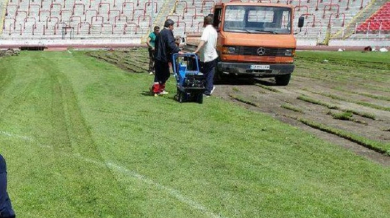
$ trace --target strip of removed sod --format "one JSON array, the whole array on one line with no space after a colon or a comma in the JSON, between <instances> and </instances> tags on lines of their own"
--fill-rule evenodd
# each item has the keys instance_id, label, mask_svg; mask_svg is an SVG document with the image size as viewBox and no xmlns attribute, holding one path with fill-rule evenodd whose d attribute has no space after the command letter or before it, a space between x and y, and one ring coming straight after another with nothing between
<instances>
[{"instance_id":1,"label":"strip of removed sod","mask_svg":"<svg viewBox=\"0 0 390 218\"><path fill-rule=\"evenodd\" d=\"M387 107L379 105L366 102L358 101L356 101L349 99L334 95L330 94L322 93L315 93L321 95L334 99L347 102L353 103L368 107L380 110L386 111L390 111L390 107Z\"/></svg>"},{"instance_id":2,"label":"strip of removed sod","mask_svg":"<svg viewBox=\"0 0 390 218\"><path fill-rule=\"evenodd\" d=\"M376 119L375 115L367 113L355 111L356 110L346 109L342 109L337 106L326 103L309 97L305 95L300 95L302 96L298 96L297 99L314 104L320 105L326 107L330 109L334 109L341 110L345 112L349 112L354 114L357 115L374 120Z\"/></svg>"},{"instance_id":3,"label":"strip of removed sod","mask_svg":"<svg viewBox=\"0 0 390 218\"><path fill-rule=\"evenodd\" d=\"M254 102L244 97L233 94L229 94L229 98L230 97L240 102L253 106L257 107L258 106L257 103Z\"/></svg>"},{"instance_id":4,"label":"strip of removed sod","mask_svg":"<svg viewBox=\"0 0 390 218\"><path fill-rule=\"evenodd\" d=\"M368 139L364 137L348 132L338 129L334 128L318 123L309 120L303 119L299 119L301 122L307 125L320 130L337 135L338 136L349 140L364 146L371 149L387 155L390 155L390 144L386 143L382 143L378 141Z\"/></svg>"},{"instance_id":5,"label":"strip of removed sod","mask_svg":"<svg viewBox=\"0 0 390 218\"><path fill-rule=\"evenodd\" d=\"M171 94L165 97L154 97L145 95L153 79L147 74L133 74L78 52L23 52L17 57L0 58L0 145L0 152L7 158L9 181L9 193L19 217L219 217L387 217L390 212L390 170L334 145L325 142L307 133L260 113L252 112L218 98L206 98L203 104L191 103L179 103L173 100L175 89L173 79L169 81L167 89Z\"/></svg>"}]
</instances>

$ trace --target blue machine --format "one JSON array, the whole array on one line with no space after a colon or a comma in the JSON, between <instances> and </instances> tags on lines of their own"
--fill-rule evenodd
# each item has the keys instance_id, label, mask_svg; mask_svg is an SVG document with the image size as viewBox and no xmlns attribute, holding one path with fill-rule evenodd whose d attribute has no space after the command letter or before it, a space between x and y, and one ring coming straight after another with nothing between
<instances>
[{"instance_id":1,"label":"blue machine","mask_svg":"<svg viewBox=\"0 0 390 218\"><path fill-rule=\"evenodd\" d=\"M204 76L200 71L199 64L199 60L197 55L193 53L189 53L181 54L175 53L177 54L173 54L173 69L174 73L177 83L177 93L175 97L180 103L185 102L189 102L194 101L199 103L203 103L203 93L205 90L205 80Z\"/></svg>"}]
</instances>

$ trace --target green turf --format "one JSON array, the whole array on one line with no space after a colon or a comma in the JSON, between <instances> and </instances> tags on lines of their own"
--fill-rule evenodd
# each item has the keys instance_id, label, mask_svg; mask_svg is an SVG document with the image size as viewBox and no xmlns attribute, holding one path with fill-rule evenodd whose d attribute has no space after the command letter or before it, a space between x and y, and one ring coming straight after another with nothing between
<instances>
[{"instance_id":1,"label":"green turf","mask_svg":"<svg viewBox=\"0 0 390 218\"><path fill-rule=\"evenodd\" d=\"M309 60L312 62L327 64L337 64L347 66L351 66L356 67L356 69L364 68L379 69L387 70L390 69L390 52L367 52L345 51L341 52L317 51L307 51L303 52L299 51L297 54L297 60Z\"/></svg>"},{"instance_id":2,"label":"green turf","mask_svg":"<svg viewBox=\"0 0 390 218\"><path fill-rule=\"evenodd\" d=\"M328 52L308 51L304 52L298 51L296 57L296 65L298 66L294 73L300 76L313 78L333 83L335 89L342 89L348 91L353 91L351 87L352 83L356 88L363 87L366 89L390 93L390 78L389 74L390 64L390 53L374 52L363 53L361 52Z\"/></svg>"},{"instance_id":3,"label":"green turf","mask_svg":"<svg viewBox=\"0 0 390 218\"><path fill-rule=\"evenodd\" d=\"M23 52L17 57L0 58L0 152L7 158L9 177L9 191L18 217L237 217L387 217L390 212L390 170L319 139L305 132L275 120L269 116L249 111L214 97L205 99L204 104L190 103L180 104L173 100L174 85L172 77L167 90L172 93L165 97L153 97L146 94L153 78L147 74L135 74L124 71L114 66L87 56L82 52Z\"/></svg>"}]
</instances>

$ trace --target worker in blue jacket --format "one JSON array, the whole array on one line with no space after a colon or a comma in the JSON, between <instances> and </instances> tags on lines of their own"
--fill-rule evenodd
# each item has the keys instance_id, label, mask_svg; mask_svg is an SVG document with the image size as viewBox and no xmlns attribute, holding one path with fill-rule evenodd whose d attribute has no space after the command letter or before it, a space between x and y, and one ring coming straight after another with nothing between
<instances>
[{"instance_id":1,"label":"worker in blue jacket","mask_svg":"<svg viewBox=\"0 0 390 218\"><path fill-rule=\"evenodd\" d=\"M7 192L7 177L6 164L5 160L1 154L0 155L0 218L15 218L15 214L12 208L11 201Z\"/></svg>"},{"instance_id":2,"label":"worker in blue jacket","mask_svg":"<svg viewBox=\"0 0 390 218\"><path fill-rule=\"evenodd\" d=\"M156 38L155 45L155 55L154 53L155 61L155 79L152 90L155 95L159 95L168 94L165 90L165 82L169 79L170 75L169 66L169 62L173 63L172 62L172 54L176 53L180 53L180 48L176 45L175 40L173 33L174 25L174 21L170 19L167 19L164 24L164 29L160 31Z\"/></svg>"}]
</instances>

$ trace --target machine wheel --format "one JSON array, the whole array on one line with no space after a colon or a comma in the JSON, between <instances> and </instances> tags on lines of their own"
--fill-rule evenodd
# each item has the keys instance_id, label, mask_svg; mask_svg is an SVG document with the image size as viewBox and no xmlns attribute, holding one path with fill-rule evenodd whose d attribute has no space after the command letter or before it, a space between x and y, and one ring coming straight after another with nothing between
<instances>
[{"instance_id":1,"label":"machine wheel","mask_svg":"<svg viewBox=\"0 0 390 218\"><path fill-rule=\"evenodd\" d=\"M178 101L181 103L185 102L184 101L184 97L185 93L181 91L179 91L178 94Z\"/></svg>"},{"instance_id":2,"label":"machine wheel","mask_svg":"<svg viewBox=\"0 0 390 218\"><path fill-rule=\"evenodd\" d=\"M204 94L200 93L197 95L197 102L200 104L204 103L203 102L203 95Z\"/></svg>"},{"instance_id":3,"label":"machine wheel","mask_svg":"<svg viewBox=\"0 0 390 218\"><path fill-rule=\"evenodd\" d=\"M275 79L277 85L284 86L288 85L291 77L291 74L288 74L284 75L276 76Z\"/></svg>"}]
</instances>

